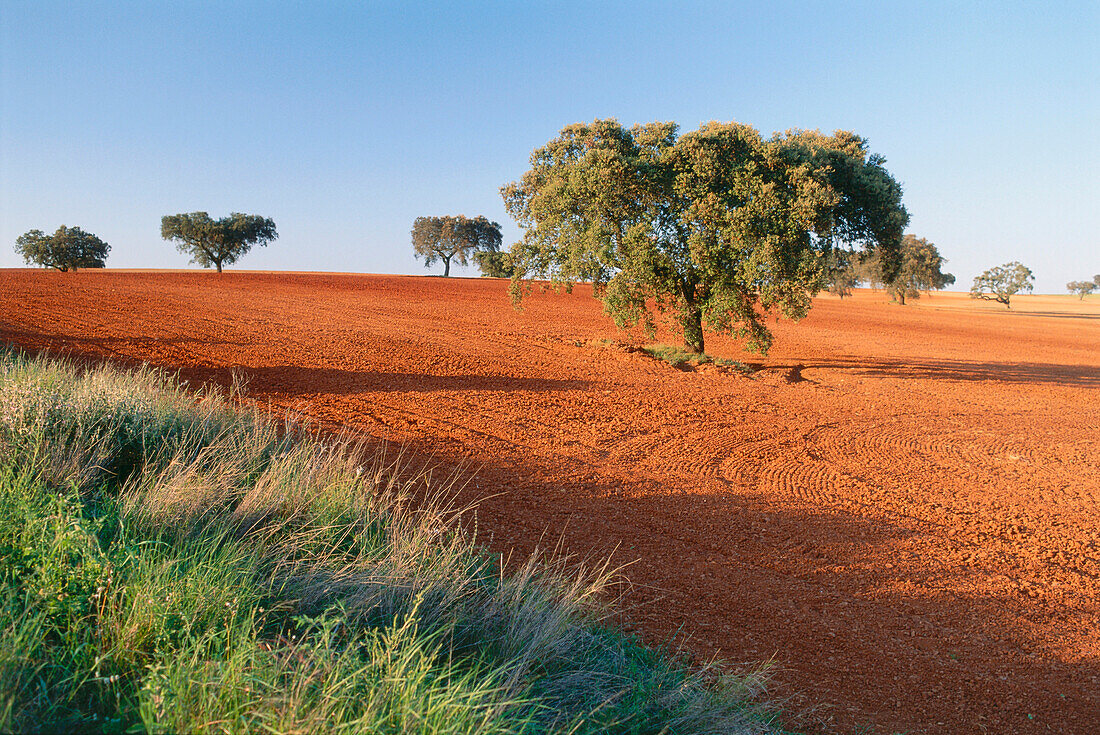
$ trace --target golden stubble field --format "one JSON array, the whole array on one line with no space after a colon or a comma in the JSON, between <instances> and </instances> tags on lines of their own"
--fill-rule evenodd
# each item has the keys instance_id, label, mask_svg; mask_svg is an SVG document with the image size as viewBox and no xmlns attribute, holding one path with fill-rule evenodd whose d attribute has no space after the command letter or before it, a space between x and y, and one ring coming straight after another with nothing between
<instances>
[{"instance_id":1,"label":"golden stubble field","mask_svg":"<svg viewBox=\"0 0 1100 735\"><path fill-rule=\"evenodd\" d=\"M632 350L641 337L618 332L587 292L535 294L520 313L511 309L504 281L332 274L0 270L0 338L31 349L177 368L192 380L247 379L251 402L301 412L331 431L352 432L468 480L460 499L477 503L478 532L497 551L519 553L557 544L579 557L625 563L625 622L653 642L678 634L699 656L719 655L734 667L775 657L773 690L806 731L1093 733L1100 727L1100 298L1017 297L1012 312L956 294L937 294L902 307L873 292L818 299L808 320L775 325L776 346L766 359L742 354L733 342L711 337L707 351L758 367L752 378L711 368L683 372Z\"/></svg>"}]
</instances>

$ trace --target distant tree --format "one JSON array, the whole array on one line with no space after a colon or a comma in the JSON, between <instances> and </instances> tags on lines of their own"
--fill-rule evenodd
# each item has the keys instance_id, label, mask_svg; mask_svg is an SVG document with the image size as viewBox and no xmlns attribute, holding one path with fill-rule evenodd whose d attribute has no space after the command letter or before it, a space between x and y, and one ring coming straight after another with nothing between
<instances>
[{"instance_id":1,"label":"distant tree","mask_svg":"<svg viewBox=\"0 0 1100 735\"><path fill-rule=\"evenodd\" d=\"M1100 276L1096 276L1094 281L1074 281L1067 283L1067 290L1079 294L1079 299L1083 300L1084 296L1089 294L1100 286Z\"/></svg>"},{"instance_id":2,"label":"distant tree","mask_svg":"<svg viewBox=\"0 0 1100 735\"><path fill-rule=\"evenodd\" d=\"M672 311L690 352L704 351L703 327L747 339L747 349L766 351L772 340L764 320L774 311L798 320L809 311L812 295L826 286L826 253L848 244L884 251L884 262L893 264L908 216L901 202L901 187L884 168L884 159L868 152L866 141L850 132L787 131L765 139L750 125L713 122L680 136L675 122L655 122L627 129L612 119L571 125L531 155L531 170L501 190L507 209L526 232L511 251L516 272L511 287L517 302L536 277L567 287L578 281L591 282L605 309L622 328L641 323L651 332L656 314Z\"/></svg>"},{"instance_id":3,"label":"distant tree","mask_svg":"<svg viewBox=\"0 0 1100 735\"><path fill-rule=\"evenodd\" d=\"M902 240L900 254L900 264L892 279L884 279L887 291L893 300L904 305L907 298L919 298L921 291L939 290L956 282L953 274L941 272L942 267L947 261L939 253L935 245L924 238L919 238L911 234L906 234Z\"/></svg>"},{"instance_id":4,"label":"distant tree","mask_svg":"<svg viewBox=\"0 0 1100 735\"><path fill-rule=\"evenodd\" d=\"M512 278L514 271L510 254L506 252L492 251L475 252L473 256L483 277L506 278Z\"/></svg>"},{"instance_id":5,"label":"distant tree","mask_svg":"<svg viewBox=\"0 0 1100 735\"><path fill-rule=\"evenodd\" d=\"M34 264L63 271L75 271L81 268L105 268L105 260L111 247L93 234L84 231L78 227L69 228L63 225L52 235L48 236L39 230L31 230L17 238L15 249L28 264Z\"/></svg>"},{"instance_id":6,"label":"distant tree","mask_svg":"<svg viewBox=\"0 0 1100 735\"><path fill-rule=\"evenodd\" d=\"M877 290L885 287L883 268L878 251L867 254L862 254L858 257L850 258L850 265L858 282L865 283L871 288ZM896 261L893 266L897 267ZM899 247L899 258L900 256L900 245Z\"/></svg>"},{"instance_id":7,"label":"distant tree","mask_svg":"<svg viewBox=\"0 0 1100 735\"><path fill-rule=\"evenodd\" d=\"M423 259L425 266L429 267L440 259L445 265L444 277L449 276L451 260L464 267L476 252L499 252L502 240L500 225L481 216L471 219L462 215L435 217L418 217L414 222L411 234L415 257Z\"/></svg>"},{"instance_id":8,"label":"distant tree","mask_svg":"<svg viewBox=\"0 0 1100 735\"><path fill-rule=\"evenodd\" d=\"M233 212L227 217L214 221L205 211L192 213L163 216L161 230L163 239L175 242L179 251L190 256L191 262L207 268L213 265L220 274L224 265L233 264L249 251L253 245L265 246L278 237L273 219Z\"/></svg>"},{"instance_id":9,"label":"distant tree","mask_svg":"<svg viewBox=\"0 0 1100 735\"><path fill-rule=\"evenodd\" d=\"M971 298L987 300L993 300L1010 308L1010 298L1021 290L1032 291L1034 279L1032 271L1016 261L990 269L975 278L970 293Z\"/></svg>"},{"instance_id":10,"label":"distant tree","mask_svg":"<svg viewBox=\"0 0 1100 735\"><path fill-rule=\"evenodd\" d=\"M859 283L861 279L857 268L859 263L859 256L854 252L842 249L836 249L826 256L825 263L826 272L825 281L826 289L842 299L851 295L852 291Z\"/></svg>"}]
</instances>

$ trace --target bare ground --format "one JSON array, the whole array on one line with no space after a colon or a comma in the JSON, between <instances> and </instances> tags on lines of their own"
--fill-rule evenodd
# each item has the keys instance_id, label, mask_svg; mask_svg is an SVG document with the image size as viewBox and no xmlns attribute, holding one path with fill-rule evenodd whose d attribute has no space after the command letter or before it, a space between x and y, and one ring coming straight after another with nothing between
<instances>
[{"instance_id":1,"label":"bare ground","mask_svg":"<svg viewBox=\"0 0 1100 735\"><path fill-rule=\"evenodd\" d=\"M795 726L809 731L1097 733L1100 724L1100 300L1063 297L1017 297L1013 311L941 293L902 308L869 291L850 299L820 298L806 321L776 325L776 346L767 360L744 355L730 340L710 339L710 353L756 363L752 378L712 367L683 372L632 350L642 338L618 332L583 287L567 294L536 294L521 313L511 309L502 281L323 274L1 270L0 338L33 349L162 365L196 379L227 382L235 372L248 380L251 401L301 411L327 427L361 434L470 477L464 499L478 501L478 532L502 553L558 544L577 555L629 564L626 621L655 642L677 634L701 656L719 655L735 667L775 656L774 694L785 698Z\"/></svg>"}]
</instances>

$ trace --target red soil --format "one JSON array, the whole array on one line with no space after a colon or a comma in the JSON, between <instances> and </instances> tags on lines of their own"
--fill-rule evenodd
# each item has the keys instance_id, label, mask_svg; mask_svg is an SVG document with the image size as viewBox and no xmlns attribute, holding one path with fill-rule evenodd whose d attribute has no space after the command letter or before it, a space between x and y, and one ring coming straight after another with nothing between
<instances>
[{"instance_id":1,"label":"red soil","mask_svg":"<svg viewBox=\"0 0 1100 735\"><path fill-rule=\"evenodd\" d=\"M587 291L533 295L523 312L512 311L502 281L375 276L183 272L52 272L0 270L0 338L34 349L149 361L199 378L225 381L233 370L247 377L255 402L300 410L329 426L349 428L474 475L464 498L479 498L478 527L500 552L558 543L579 556L629 562L626 619L652 641L680 633L694 651L740 664L775 657L773 688L796 718L791 725L813 731L1100 733L1100 303L1066 298L1017 298L1014 311L942 293L901 308L870 292L845 301L822 297L802 324L778 323L775 349L752 379L714 369L686 372L597 340L632 341L616 330ZM750 361L731 341L711 338L710 353Z\"/></svg>"}]
</instances>

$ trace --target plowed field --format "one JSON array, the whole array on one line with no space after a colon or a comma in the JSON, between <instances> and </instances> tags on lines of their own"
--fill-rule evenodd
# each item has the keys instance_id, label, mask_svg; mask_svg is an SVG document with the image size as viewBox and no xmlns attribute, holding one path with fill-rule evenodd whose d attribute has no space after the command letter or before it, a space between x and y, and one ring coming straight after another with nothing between
<instances>
[{"instance_id":1,"label":"plowed field","mask_svg":"<svg viewBox=\"0 0 1100 735\"><path fill-rule=\"evenodd\" d=\"M558 545L583 557L612 556L628 566L627 621L655 641L679 632L693 650L738 664L775 657L773 689L803 729L843 732L1099 733L1100 712L1100 300L1018 297L1013 311L942 293L901 308L868 291L850 299L820 298L804 322L777 324L775 349L751 377L714 368L683 372L630 349L642 336L619 333L587 291L533 295L522 312L512 310L501 281L317 274L83 271L77 274L0 270L0 338L31 348L179 367L191 378L226 381L234 370L248 379L251 400L303 412L329 427L359 432L469 476L464 500L480 499L477 528L499 551ZM711 354L753 362L728 340L710 339Z\"/></svg>"}]
</instances>

